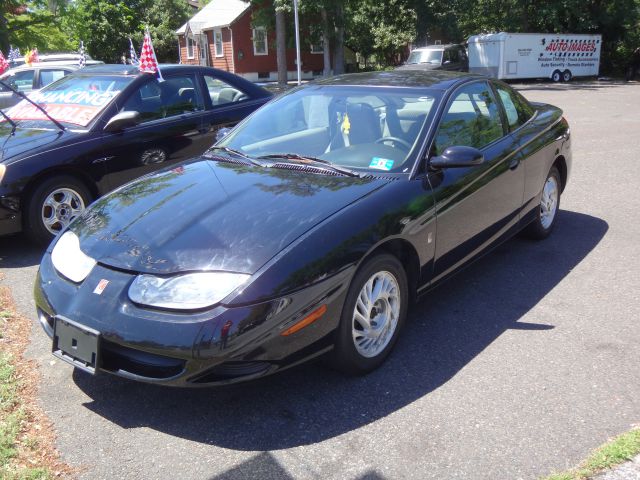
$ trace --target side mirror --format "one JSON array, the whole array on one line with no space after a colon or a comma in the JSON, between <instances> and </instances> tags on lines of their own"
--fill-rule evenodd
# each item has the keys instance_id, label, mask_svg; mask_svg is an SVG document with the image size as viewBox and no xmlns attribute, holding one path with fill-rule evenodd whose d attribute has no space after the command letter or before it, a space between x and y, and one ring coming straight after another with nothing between
<instances>
[{"instance_id":1,"label":"side mirror","mask_svg":"<svg viewBox=\"0 0 640 480\"><path fill-rule=\"evenodd\" d=\"M228 127L224 127L219 129L218 129L216 133L216 142L219 141L227 135L227 134L233 129Z\"/></svg>"},{"instance_id":2,"label":"side mirror","mask_svg":"<svg viewBox=\"0 0 640 480\"><path fill-rule=\"evenodd\" d=\"M479 165L483 163L484 159L482 152L474 147L462 146L453 146L445 149L445 150L441 155L430 158L429 166L434 169L438 169L462 167L470 167Z\"/></svg>"},{"instance_id":3,"label":"side mirror","mask_svg":"<svg viewBox=\"0 0 640 480\"><path fill-rule=\"evenodd\" d=\"M122 130L125 128L137 125L140 120L140 113L136 111L125 111L117 114L112 117L107 123L104 128L104 131L111 132L117 132Z\"/></svg>"}]
</instances>

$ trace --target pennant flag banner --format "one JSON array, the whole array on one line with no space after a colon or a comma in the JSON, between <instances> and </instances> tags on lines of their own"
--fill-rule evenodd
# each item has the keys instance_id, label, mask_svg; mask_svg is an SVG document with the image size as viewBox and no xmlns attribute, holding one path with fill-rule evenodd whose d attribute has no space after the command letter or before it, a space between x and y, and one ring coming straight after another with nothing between
<instances>
[{"instance_id":1,"label":"pennant flag banner","mask_svg":"<svg viewBox=\"0 0 640 480\"><path fill-rule=\"evenodd\" d=\"M139 60L139 69L141 72L152 73L156 75L159 82L164 81L160 71L155 53L153 47L149 31L147 28Z\"/></svg>"},{"instance_id":2,"label":"pennant flag banner","mask_svg":"<svg viewBox=\"0 0 640 480\"><path fill-rule=\"evenodd\" d=\"M139 60L133 45L131 38L129 38L130 44L130 61L132 65L137 65L139 64Z\"/></svg>"},{"instance_id":3,"label":"pennant flag banner","mask_svg":"<svg viewBox=\"0 0 640 480\"><path fill-rule=\"evenodd\" d=\"M2 52L0 50L0 74L4 73L6 70L10 68L10 65L6 58L4 56Z\"/></svg>"},{"instance_id":4,"label":"pennant flag banner","mask_svg":"<svg viewBox=\"0 0 640 480\"><path fill-rule=\"evenodd\" d=\"M38 52L37 48L32 49L34 50L29 50L25 55L25 63L30 66L34 63L40 62L39 61Z\"/></svg>"},{"instance_id":5,"label":"pennant flag banner","mask_svg":"<svg viewBox=\"0 0 640 480\"><path fill-rule=\"evenodd\" d=\"M17 60L17 58L21 56L20 54L20 50L17 48L14 49L11 45L10 48L7 60L11 64Z\"/></svg>"},{"instance_id":6,"label":"pennant flag banner","mask_svg":"<svg viewBox=\"0 0 640 480\"><path fill-rule=\"evenodd\" d=\"M80 68L84 68L86 65L86 55L83 41L81 41L80 44L79 52L80 56L78 64Z\"/></svg>"}]
</instances>

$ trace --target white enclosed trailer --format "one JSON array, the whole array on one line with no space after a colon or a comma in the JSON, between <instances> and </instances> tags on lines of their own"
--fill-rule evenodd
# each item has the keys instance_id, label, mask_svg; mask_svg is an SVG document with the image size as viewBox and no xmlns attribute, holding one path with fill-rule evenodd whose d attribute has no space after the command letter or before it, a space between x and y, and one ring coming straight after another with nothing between
<instances>
[{"instance_id":1,"label":"white enclosed trailer","mask_svg":"<svg viewBox=\"0 0 640 480\"><path fill-rule=\"evenodd\" d=\"M500 79L548 78L554 81L568 81L574 77L598 75L602 39L601 35L577 34L511 33L502 32L498 33L471 36L468 41L469 72L481 74Z\"/></svg>"}]
</instances>

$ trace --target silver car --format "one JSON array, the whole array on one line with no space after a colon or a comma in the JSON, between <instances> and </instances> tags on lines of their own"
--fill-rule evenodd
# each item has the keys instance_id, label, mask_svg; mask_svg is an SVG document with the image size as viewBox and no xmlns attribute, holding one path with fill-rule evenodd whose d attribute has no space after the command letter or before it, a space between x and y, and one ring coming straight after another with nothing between
<instances>
[{"instance_id":1,"label":"silver car","mask_svg":"<svg viewBox=\"0 0 640 480\"><path fill-rule=\"evenodd\" d=\"M15 89L26 94L36 91L53 82L75 71L80 67L76 64L71 64L67 61L48 61L46 62L40 62L30 65L25 65L10 69L0 76L0 79L9 84ZM8 108L16 104L20 101L20 97L4 86L0 84L0 109ZM103 63L94 61L87 61L87 64L92 63Z\"/></svg>"}]
</instances>

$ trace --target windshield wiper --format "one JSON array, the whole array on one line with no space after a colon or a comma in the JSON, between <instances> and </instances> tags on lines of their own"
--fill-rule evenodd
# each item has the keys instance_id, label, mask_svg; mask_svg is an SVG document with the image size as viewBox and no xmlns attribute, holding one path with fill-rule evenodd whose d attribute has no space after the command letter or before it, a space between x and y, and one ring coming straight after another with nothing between
<instances>
[{"instance_id":1,"label":"windshield wiper","mask_svg":"<svg viewBox=\"0 0 640 480\"><path fill-rule=\"evenodd\" d=\"M260 159L277 159L279 158L287 160L292 160L297 163L306 164L311 164L317 167L319 165L324 169L342 174L346 176L359 177L360 175L354 171L346 168L333 165L331 162L314 157L301 155L293 153L280 153L278 154L271 154L258 157Z\"/></svg>"},{"instance_id":2,"label":"windshield wiper","mask_svg":"<svg viewBox=\"0 0 640 480\"><path fill-rule=\"evenodd\" d=\"M251 164L257 166L265 166L259 162L240 151L224 146L213 146L204 154L205 158L207 153L212 150L219 150L239 157L246 161L246 163Z\"/></svg>"},{"instance_id":3,"label":"windshield wiper","mask_svg":"<svg viewBox=\"0 0 640 480\"><path fill-rule=\"evenodd\" d=\"M4 86L19 96L33 105L39 110L50 120L62 131L65 131L66 129L61 123L54 118L40 105L31 99L25 94L13 88L12 86L1 80L0 79L0 84Z\"/></svg>"},{"instance_id":4,"label":"windshield wiper","mask_svg":"<svg viewBox=\"0 0 640 480\"><path fill-rule=\"evenodd\" d=\"M15 131L17 127L16 123L6 114L0 108L0 113L12 126L12 130L11 134L13 134Z\"/></svg>"}]
</instances>

